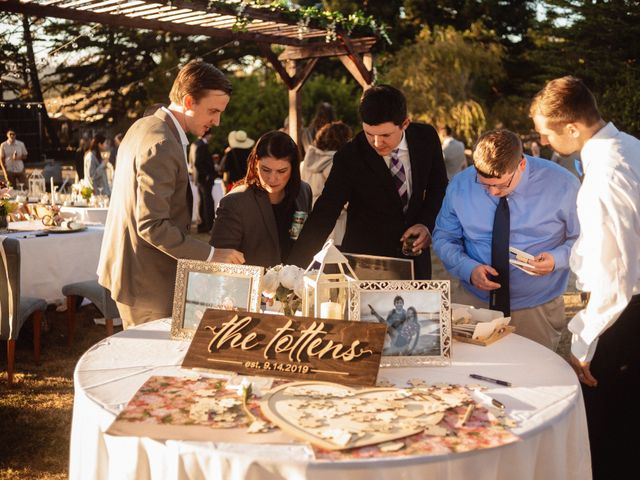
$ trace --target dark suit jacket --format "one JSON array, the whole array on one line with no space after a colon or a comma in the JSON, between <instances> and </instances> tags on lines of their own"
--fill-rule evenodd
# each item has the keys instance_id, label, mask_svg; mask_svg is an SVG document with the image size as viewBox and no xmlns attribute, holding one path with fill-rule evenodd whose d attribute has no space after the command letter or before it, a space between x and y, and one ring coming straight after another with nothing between
<instances>
[{"instance_id":1,"label":"dark suit jacket","mask_svg":"<svg viewBox=\"0 0 640 480\"><path fill-rule=\"evenodd\" d=\"M208 145L203 139L199 139L197 143L195 155L195 166L197 174L197 183L213 182L215 178L216 174L213 161L209 152Z\"/></svg>"},{"instance_id":2,"label":"dark suit jacket","mask_svg":"<svg viewBox=\"0 0 640 480\"><path fill-rule=\"evenodd\" d=\"M411 123L405 132L409 151L412 176L412 192L406 214L402 211L402 203L389 169L384 160L370 145L362 131L334 155L333 167L322 192L291 253L288 262L306 267L329 235L344 205L348 202L346 231L341 248L344 252L396 257L402 257L400 238L407 228L418 223L426 225L432 232L446 190L447 178L440 141L434 128L428 125ZM417 279L428 279L431 275L430 251L426 249L420 256L413 259Z\"/></svg>"},{"instance_id":3,"label":"dark suit jacket","mask_svg":"<svg viewBox=\"0 0 640 480\"><path fill-rule=\"evenodd\" d=\"M270 267L282 263L277 227L275 217L268 195L265 191L253 187L239 186L222 198L216 213L216 217L211 237L210 244L217 248L231 248L241 251L244 255L246 264ZM295 202L295 210L309 212L311 208L311 189L308 184L302 182L298 196Z\"/></svg>"}]
</instances>

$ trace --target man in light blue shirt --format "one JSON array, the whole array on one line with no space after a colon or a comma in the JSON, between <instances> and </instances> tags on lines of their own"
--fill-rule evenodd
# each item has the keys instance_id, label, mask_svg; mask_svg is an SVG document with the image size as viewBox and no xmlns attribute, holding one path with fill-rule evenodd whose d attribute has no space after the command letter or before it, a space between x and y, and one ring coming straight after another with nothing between
<instances>
[{"instance_id":1,"label":"man in light blue shirt","mask_svg":"<svg viewBox=\"0 0 640 480\"><path fill-rule=\"evenodd\" d=\"M473 153L474 165L454 177L449 185L437 220L433 238L434 250L450 273L461 280L463 288L461 292L454 292L454 301L487 308L490 291L500 288L498 273L491 265L493 226L497 206L501 196L506 198L510 218L509 245L534 256L522 269L510 264L508 281L512 323L516 328L518 333L555 350L566 325L563 297L568 282L570 250L580 233L576 210L576 197L580 185L577 179L566 170L549 161L524 155L521 142L517 135L507 130L495 130L482 134Z\"/></svg>"}]
</instances>

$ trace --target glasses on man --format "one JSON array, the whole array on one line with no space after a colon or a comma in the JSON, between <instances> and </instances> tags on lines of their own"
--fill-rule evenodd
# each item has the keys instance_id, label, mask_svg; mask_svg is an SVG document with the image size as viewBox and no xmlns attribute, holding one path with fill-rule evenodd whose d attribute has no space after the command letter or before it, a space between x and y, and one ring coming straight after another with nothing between
<instances>
[{"instance_id":1,"label":"glasses on man","mask_svg":"<svg viewBox=\"0 0 640 480\"><path fill-rule=\"evenodd\" d=\"M479 184L488 190L488 189L493 188L497 190L502 191L509 189L512 182L517 172L517 167L512 174L508 182L507 183L499 184L488 184L484 183L479 180L479 175L476 173L475 183Z\"/></svg>"}]
</instances>

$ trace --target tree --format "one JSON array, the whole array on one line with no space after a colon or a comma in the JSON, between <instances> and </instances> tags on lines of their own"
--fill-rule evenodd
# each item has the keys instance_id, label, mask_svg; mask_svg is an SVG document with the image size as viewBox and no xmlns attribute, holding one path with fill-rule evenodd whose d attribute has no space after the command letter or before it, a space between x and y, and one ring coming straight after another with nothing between
<instances>
[{"instance_id":1,"label":"tree","mask_svg":"<svg viewBox=\"0 0 640 480\"><path fill-rule=\"evenodd\" d=\"M534 54L541 65L543 74L540 79L540 88L543 80L569 74L582 78L589 86L599 100L599 105L605 117L614 121L617 126L636 135L640 134L640 119L637 113L640 109L640 45L637 40L640 35L640 3L636 0L600 1L554 0L547 1L546 20L537 40L541 48Z\"/></svg>"},{"instance_id":2,"label":"tree","mask_svg":"<svg viewBox=\"0 0 640 480\"><path fill-rule=\"evenodd\" d=\"M413 45L403 47L392 57L387 58L383 65L382 80L400 87L407 97L409 110L416 119L433 124L440 123L448 123L471 145L487 125L486 106L483 101L494 82L503 77L504 73L502 63L503 49L491 34L478 23L465 32L460 32L451 27L424 28Z\"/></svg>"},{"instance_id":3,"label":"tree","mask_svg":"<svg viewBox=\"0 0 640 480\"><path fill-rule=\"evenodd\" d=\"M288 113L287 89L277 78L272 70L263 66L254 70L251 74L232 78L233 92L231 99L223 115L219 128L215 129L211 145L214 151L221 152L227 145L227 134L233 130L245 130L251 138L256 139L268 131L281 128ZM327 101L333 104L336 109L338 118L354 127L358 124L357 107L361 89L355 82L344 79L329 78L322 75L314 75L308 80L303 89L303 116L309 120L313 115L318 101Z\"/></svg>"}]
</instances>

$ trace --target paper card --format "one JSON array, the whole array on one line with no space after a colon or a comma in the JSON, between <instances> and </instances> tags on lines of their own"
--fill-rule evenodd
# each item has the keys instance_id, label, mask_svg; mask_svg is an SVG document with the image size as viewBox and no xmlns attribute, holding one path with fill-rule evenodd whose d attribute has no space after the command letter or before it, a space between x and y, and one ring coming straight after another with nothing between
<instances>
[{"instance_id":1,"label":"paper card","mask_svg":"<svg viewBox=\"0 0 640 480\"><path fill-rule=\"evenodd\" d=\"M490 336L501 328L509 324L511 317L504 317L503 313L498 311L457 304L452 304L453 317L454 321L453 329L455 334L458 324L468 326L464 329L470 333L472 338L478 340L484 339Z\"/></svg>"},{"instance_id":2,"label":"paper card","mask_svg":"<svg viewBox=\"0 0 640 480\"><path fill-rule=\"evenodd\" d=\"M533 260L536 258L535 257L527 252L523 251L512 246L509 247L509 252L517 257L516 258L516 259L523 262L527 260Z\"/></svg>"},{"instance_id":3,"label":"paper card","mask_svg":"<svg viewBox=\"0 0 640 480\"><path fill-rule=\"evenodd\" d=\"M510 259L509 261L511 265L515 266L517 268L527 274L533 276L537 274L533 271L525 267L530 267L530 265L526 263L524 263L518 260Z\"/></svg>"}]
</instances>

